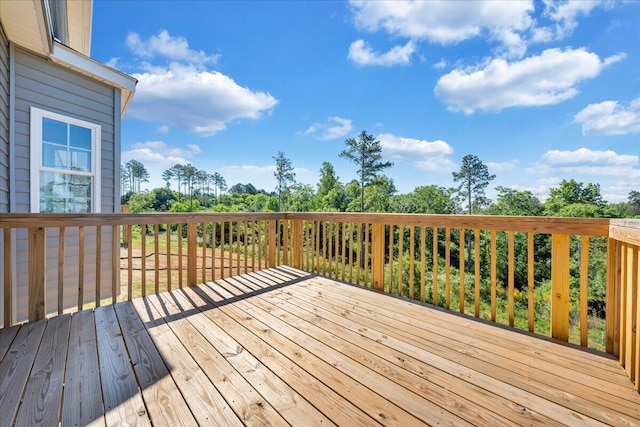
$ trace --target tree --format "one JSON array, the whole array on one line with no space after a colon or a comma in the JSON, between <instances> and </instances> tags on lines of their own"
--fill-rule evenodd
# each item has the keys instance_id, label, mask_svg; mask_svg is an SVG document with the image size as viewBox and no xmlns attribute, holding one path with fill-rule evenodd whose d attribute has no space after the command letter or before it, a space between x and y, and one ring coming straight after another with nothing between
<instances>
[{"instance_id":1,"label":"tree","mask_svg":"<svg viewBox=\"0 0 640 427\"><path fill-rule=\"evenodd\" d=\"M146 169L142 163L136 160L132 159L127 162L124 166L125 171L125 176L129 178L129 191L135 193L139 193L141 189L141 182L148 182L150 177L149 173Z\"/></svg>"},{"instance_id":2,"label":"tree","mask_svg":"<svg viewBox=\"0 0 640 427\"><path fill-rule=\"evenodd\" d=\"M344 185L339 181L339 177L336 176L334 167L331 163L324 161L320 170L320 178L316 195L316 204L318 209L322 211L345 211L348 204L346 198Z\"/></svg>"},{"instance_id":3,"label":"tree","mask_svg":"<svg viewBox=\"0 0 640 427\"><path fill-rule=\"evenodd\" d=\"M365 187L368 187L377 178L379 173L393 166L393 162L388 161L382 162L381 146L379 141L365 131L362 131L357 139L351 138L344 141L347 148L340 153L340 157L345 158L356 164L359 168L357 172L360 189L360 211L364 213L365 199Z\"/></svg>"},{"instance_id":4,"label":"tree","mask_svg":"<svg viewBox=\"0 0 640 427\"><path fill-rule=\"evenodd\" d=\"M492 215L534 216L540 216L543 212L543 206L538 198L530 191L519 191L514 189L498 186L496 189L498 193L495 203L490 206L487 212Z\"/></svg>"},{"instance_id":5,"label":"tree","mask_svg":"<svg viewBox=\"0 0 640 427\"><path fill-rule=\"evenodd\" d=\"M628 198L629 210L629 216L640 216L640 191L631 191L629 194Z\"/></svg>"},{"instance_id":6,"label":"tree","mask_svg":"<svg viewBox=\"0 0 640 427\"><path fill-rule=\"evenodd\" d=\"M297 183L292 186L289 202L289 209L294 212L311 212L316 210L315 201L315 193L312 186L305 184L299 184Z\"/></svg>"},{"instance_id":7,"label":"tree","mask_svg":"<svg viewBox=\"0 0 640 427\"><path fill-rule=\"evenodd\" d=\"M276 169L274 172L274 176L276 179L276 187L278 198L278 205L279 211L282 211L283 199L283 195L288 189L291 184L295 183L295 175L291 160L285 157L283 151L278 151L277 155L272 158L276 161Z\"/></svg>"},{"instance_id":8,"label":"tree","mask_svg":"<svg viewBox=\"0 0 640 427\"><path fill-rule=\"evenodd\" d=\"M409 213L446 214L451 214L455 213L456 205L455 196L455 189L442 187L435 185L416 187L411 193L401 195L394 197L394 209L396 212Z\"/></svg>"},{"instance_id":9,"label":"tree","mask_svg":"<svg viewBox=\"0 0 640 427\"><path fill-rule=\"evenodd\" d=\"M215 171L212 175L212 181L214 185L214 193L216 200L217 200L222 191L226 191L227 187L226 181L222 175Z\"/></svg>"},{"instance_id":10,"label":"tree","mask_svg":"<svg viewBox=\"0 0 640 427\"><path fill-rule=\"evenodd\" d=\"M129 171L123 163L120 170L121 188L121 204L127 204L129 199L131 195L130 180L130 176Z\"/></svg>"},{"instance_id":11,"label":"tree","mask_svg":"<svg viewBox=\"0 0 640 427\"><path fill-rule=\"evenodd\" d=\"M193 188L198 178L198 169L190 163L183 167L183 181L187 187L188 195L189 196L190 210L194 209L193 208Z\"/></svg>"},{"instance_id":12,"label":"tree","mask_svg":"<svg viewBox=\"0 0 640 427\"><path fill-rule=\"evenodd\" d=\"M184 165L180 164L175 164L175 165L164 171L162 175L162 179L168 184L170 180L176 180L178 184L177 188L178 194L178 201L182 200L181 199L181 192L182 186L181 186L184 175Z\"/></svg>"},{"instance_id":13,"label":"tree","mask_svg":"<svg viewBox=\"0 0 640 427\"><path fill-rule=\"evenodd\" d=\"M466 200L468 211L470 215L476 210L484 205L488 204L485 194L485 189L496 176L489 174L488 168L476 155L464 155L461 168L459 172L452 172L454 181L459 182L458 191L461 198Z\"/></svg>"},{"instance_id":14,"label":"tree","mask_svg":"<svg viewBox=\"0 0 640 427\"><path fill-rule=\"evenodd\" d=\"M558 186L550 189L549 197L545 202L545 215L554 216L579 217L603 217L606 204L600 193L600 187L598 184L588 183L586 185L573 179L568 180L564 179Z\"/></svg>"}]
</instances>

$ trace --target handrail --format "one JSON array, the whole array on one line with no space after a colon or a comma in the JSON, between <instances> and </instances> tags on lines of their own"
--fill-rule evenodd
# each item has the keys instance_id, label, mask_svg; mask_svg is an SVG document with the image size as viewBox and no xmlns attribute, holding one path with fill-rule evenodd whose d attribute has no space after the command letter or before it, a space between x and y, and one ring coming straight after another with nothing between
<instances>
[{"instance_id":1,"label":"handrail","mask_svg":"<svg viewBox=\"0 0 640 427\"><path fill-rule=\"evenodd\" d=\"M0 228L30 228L36 225L40 227L78 226L115 225L137 225L143 223L151 225L156 224L164 224L168 221L174 223L190 223L260 219L261 220L271 220L284 219L285 215L281 213L251 213L239 212L237 213L113 213L91 214L19 214L13 213L0 215Z\"/></svg>"},{"instance_id":2,"label":"handrail","mask_svg":"<svg viewBox=\"0 0 640 427\"><path fill-rule=\"evenodd\" d=\"M608 236L610 221L606 219L584 218L549 217L502 216L484 215L447 215L413 214L363 213L314 213L285 213L285 219L296 220L334 221L376 224L403 224L407 226L419 226L440 227L493 230L505 230L504 223L510 224L508 229L515 232L551 233L563 231L567 234L598 236Z\"/></svg>"}]
</instances>

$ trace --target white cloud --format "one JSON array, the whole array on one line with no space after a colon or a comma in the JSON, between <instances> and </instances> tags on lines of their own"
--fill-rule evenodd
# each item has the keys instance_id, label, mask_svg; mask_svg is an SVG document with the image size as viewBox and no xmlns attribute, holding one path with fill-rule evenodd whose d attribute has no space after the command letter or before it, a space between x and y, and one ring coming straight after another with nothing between
<instances>
[{"instance_id":1,"label":"white cloud","mask_svg":"<svg viewBox=\"0 0 640 427\"><path fill-rule=\"evenodd\" d=\"M507 29L525 30L533 23L530 14L535 10L531 1L415 1L405 0L383 1L358 1L351 1L356 25L362 29L373 32L382 30L391 35L415 39L423 39L442 44L456 43L479 36L483 31L498 32Z\"/></svg>"},{"instance_id":2,"label":"white cloud","mask_svg":"<svg viewBox=\"0 0 640 427\"><path fill-rule=\"evenodd\" d=\"M436 69L444 69L448 64L446 60L442 59L441 60L433 65L433 68Z\"/></svg>"},{"instance_id":3,"label":"white cloud","mask_svg":"<svg viewBox=\"0 0 640 427\"><path fill-rule=\"evenodd\" d=\"M619 154L611 150L601 151L584 148L569 151L555 150L547 151L527 172L542 175L560 175L573 177L578 176L585 176L589 180L598 181L590 177L596 176L601 177L615 177L627 179L640 179L640 156Z\"/></svg>"},{"instance_id":4,"label":"white cloud","mask_svg":"<svg viewBox=\"0 0 640 427\"><path fill-rule=\"evenodd\" d=\"M640 158L635 155L626 155L618 154L611 150L604 151L592 150L583 147L572 151L550 150L541 157L541 161L546 164L555 166L568 165L589 165L632 166L638 164Z\"/></svg>"},{"instance_id":5,"label":"white cloud","mask_svg":"<svg viewBox=\"0 0 640 427\"><path fill-rule=\"evenodd\" d=\"M201 153L200 147L195 144L188 144L186 149L169 145L162 141L150 141L146 142L141 142L132 144L131 149L123 152L122 157L123 163L131 159L135 159L146 165L150 163L171 166L177 163L184 164L188 163L190 159Z\"/></svg>"},{"instance_id":6,"label":"white cloud","mask_svg":"<svg viewBox=\"0 0 640 427\"><path fill-rule=\"evenodd\" d=\"M225 128L227 123L241 119L258 119L272 110L278 102L270 93L252 91L239 85L231 78L219 72L198 69L192 65L181 65L173 62L168 68L158 67L148 67L148 72L132 74L138 81L135 97L127 113L132 117L148 121L161 122L163 126L176 126L204 136L210 136Z\"/></svg>"},{"instance_id":7,"label":"white cloud","mask_svg":"<svg viewBox=\"0 0 640 427\"><path fill-rule=\"evenodd\" d=\"M519 165L519 160L515 159L509 161L503 162L487 162L487 166L492 173L497 173L510 171L515 169Z\"/></svg>"},{"instance_id":8,"label":"white cloud","mask_svg":"<svg viewBox=\"0 0 640 427\"><path fill-rule=\"evenodd\" d=\"M220 56L219 54L209 55L201 50L198 51L190 49L188 42L185 37L172 37L167 30L162 30L156 35L151 36L147 41L143 41L137 33L132 32L127 35L126 42L127 47L134 53L142 58L149 59L160 56L173 61L185 61L189 63L203 65L209 63L216 63Z\"/></svg>"},{"instance_id":9,"label":"white cloud","mask_svg":"<svg viewBox=\"0 0 640 427\"><path fill-rule=\"evenodd\" d=\"M449 172L456 168L456 164L449 157L453 152L453 148L447 143L441 140L432 141L422 140L397 136L390 134L381 134L376 138L381 142L382 151L385 157L395 162L412 164L415 168L435 172Z\"/></svg>"},{"instance_id":10,"label":"white cloud","mask_svg":"<svg viewBox=\"0 0 640 427\"><path fill-rule=\"evenodd\" d=\"M369 32L385 32L392 38L402 37L417 41L423 40L444 45L454 44L475 38L479 38L498 43L497 54L515 59L521 57L526 53L529 44L557 40L570 36L577 26L580 16L587 16L596 7L608 7L616 3L608 0L544 0L543 6L531 0L506 1L484 0L433 1L396 0L378 1L351 0L353 18L357 28Z\"/></svg>"},{"instance_id":11,"label":"white cloud","mask_svg":"<svg viewBox=\"0 0 640 427\"><path fill-rule=\"evenodd\" d=\"M624 202L628 200L628 196L631 191L638 191L638 184L637 180L635 181L616 181L610 185L602 187L602 196L607 200L614 203Z\"/></svg>"},{"instance_id":12,"label":"white cloud","mask_svg":"<svg viewBox=\"0 0 640 427\"><path fill-rule=\"evenodd\" d=\"M304 131L296 133L301 136L313 135L317 139L325 141L340 138L345 136L352 132L353 130L352 120L343 118L336 116L328 117L328 118L326 123L314 123Z\"/></svg>"},{"instance_id":13,"label":"white cloud","mask_svg":"<svg viewBox=\"0 0 640 427\"><path fill-rule=\"evenodd\" d=\"M355 63L359 65L393 66L394 65L408 65L411 61L411 57L415 52L415 45L413 41L409 41L404 45L397 45L393 47L388 51L384 53L377 52L368 44L364 40L360 39L355 41L350 45L349 50L348 58Z\"/></svg>"},{"instance_id":14,"label":"white cloud","mask_svg":"<svg viewBox=\"0 0 640 427\"><path fill-rule=\"evenodd\" d=\"M582 125L582 131L583 135L591 133L610 135L623 135L640 133L640 97L637 97L627 106L616 101L605 101L600 103L590 104L574 116L573 123L578 123Z\"/></svg>"},{"instance_id":15,"label":"white cloud","mask_svg":"<svg viewBox=\"0 0 640 427\"><path fill-rule=\"evenodd\" d=\"M583 48L577 49L554 49L546 49L539 55L529 57L519 61L510 62L501 58L496 58L475 67L458 68L443 76L438 80L434 91L448 106L450 110L463 112L470 114L477 110L497 112L509 107L550 105L559 103L575 96L578 92L577 86L581 81L595 77L607 66L625 58L625 54L615 55L601 61L597 54L590 52Z\"/></svg>"},{"instance_id":16,"label":"white cloud","mask_svg":"<svg viewBox=\"0 0 640 427\"><path fill-rule=\"evenodd\" d=\"M104 64L112 68L117 68L118 62L120 58L118 57L113 57Z\"/></svg>"},{"instance_id":17,"label":"white cloud","mask_svg":"<svg viewBox=\"0 0 640 427\"><path fill-rule=\"evenodd\" d=\"M560 39L571 35L577 26L577 19L579 15L586 16L595 8L610 3L605 0L557 0L555 1L546 1L546 6L545 15L549 17L556 24L551 28L546 29L554 33L555 39Z\"/></svg>"}]
</instances>

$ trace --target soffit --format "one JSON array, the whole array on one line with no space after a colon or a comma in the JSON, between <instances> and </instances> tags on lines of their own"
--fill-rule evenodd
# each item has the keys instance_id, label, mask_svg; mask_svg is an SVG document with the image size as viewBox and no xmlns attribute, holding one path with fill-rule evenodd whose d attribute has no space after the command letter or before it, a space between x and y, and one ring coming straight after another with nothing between
<instances>
[{"instance_id":1,"label":"soffit","mask_svg":"<svg viewBox=\"0 0 640 427\"><path fill-rule=\"evenodd\" d=\"M3 27L8 39L13 43L40 54L47 55L51 52L51 38L43 6L43 2L38 0L24 0L22 1L0 1L0 18Z\"/></svg>"}]
</instances>

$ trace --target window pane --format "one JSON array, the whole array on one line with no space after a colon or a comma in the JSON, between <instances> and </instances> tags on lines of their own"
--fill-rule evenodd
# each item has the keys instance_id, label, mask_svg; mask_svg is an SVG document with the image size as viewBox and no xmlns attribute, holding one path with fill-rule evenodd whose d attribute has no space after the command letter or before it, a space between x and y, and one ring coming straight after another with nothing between
<instances>
[{"instance_id":1,"label":"window pane","mask_svg":"<svg viewBox=\"0 0 640 427\"><path fill-rule=\"evenodd\" d=\"M56 173L40 172L40 211L44 213L91 213L91 177L71 175L63 173Z\"/></svg>"},{"instance_id":2,"label":"window pane","mask_svg":"<svg viewBox=\"0 0 640 427\"><path fill-rule=\"evenodd\" d=\"M47 143L43 143L42 160L42 166L51 168L66 169L68 168L67 153L66 147Z\"/></svg>"},{"instance_id":3,"label":"window pane","mask_svg":"<svg viewBox=\"0 0 640 427\"><path fill-rule=\"evenodd\" d=\"M65 145L67 145L67 124L59 121L47 118L42 118L42 133L43 141Z\"/></svg>"},{"instance_id":4,"label":"window pane","mask_svg":"<svg viewBox=\"0 0 640 427\"><path fill-rule=\"evenodd\" d=\"M87 150L91 150L91 129L74 125L70 125L70 145L73 147L82 148Z\"/></svg>"},{"instance_id":5,"label":"window pane","mask_svg":"<svg viewBox=\"0 0 640 427\"><path fill-rule=\"evenodd\" d=\"M77 171L91 172L91 155L90 151L82 150L72 148L70 149L71 161L71 169Z\"/></svg>"}]
</instances>

